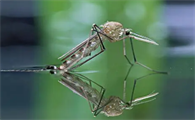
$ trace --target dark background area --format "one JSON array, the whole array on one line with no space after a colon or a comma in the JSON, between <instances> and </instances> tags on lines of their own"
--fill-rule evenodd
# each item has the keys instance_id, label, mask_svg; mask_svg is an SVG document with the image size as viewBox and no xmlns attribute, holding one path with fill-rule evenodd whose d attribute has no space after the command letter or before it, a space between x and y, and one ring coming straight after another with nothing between
<instances>
[{"instance_id":1,"label":"dark background area","mask_svg":"<svg viewBox=\"0 0 195 120\"><path fill-rule=\"evenodd\" d=\"M162 20L167 27L168 32L167 43L166 48L162 49L165 51L163 56L166 61L166 65L165 67L171 71L171 75L167 77L168 79L163 83L165 88L163 88L163 100L161 104L162 108L160 112L162 114L160 119L194 119L194 67L195 45L195 32L194 11L195 5L193 0L183 1L172 1L167 0L162 2L163 11L162 16L163 16ZM1 69L11 69L15 67L29 65L36 65L41 63L40 53L43 49L42 45L40 41L41 37L41 29L38 28L36 19L44 16L38 12L37 3L34 1L1 1L1 15L1 63ZM35 73L1 73L1 119L32 119L33 106L34 104L32 100L34 91L34 81Z\"/></svg>"}]
</instances>

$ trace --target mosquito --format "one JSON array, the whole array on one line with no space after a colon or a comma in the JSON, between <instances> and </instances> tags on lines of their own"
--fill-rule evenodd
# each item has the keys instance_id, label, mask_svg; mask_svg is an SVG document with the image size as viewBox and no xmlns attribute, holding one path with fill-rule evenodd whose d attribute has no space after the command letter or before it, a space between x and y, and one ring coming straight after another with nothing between
<instances>
[{"instance_id":1,"label":"mosquito","mask_svg":"<svg viewBox=\"0 0 195 120\"><path fill-rule=\"evenodd\" d=\"M113 22L107 22L103 25L100 26L100 27L95 24L92 25L91 33L90 37L69 51L58 58L59 60L60 58L63 63L57 68L66 72L68 72L68 70L73 70L78 67L86 63L87 62L100 54L105 51L105 48L103 42L107 40L111 42L123 41L123 54L126 59L131 66L134 65L129 59L126 54L125 39L129 38L130 39L130 43L133 55L134 63L135 63L149 70L154 72L163 74L167 74L167 72L158 71L151 68L137 61L133 46L133 39L144 42L156 45L158 45L157 43L149 38L142 36L136 33L132 32L132 30L130 29L123 28L123 26L121 23L111 21ZM100 47L101 51L91 57L80 63L77 62L81 61L84 58L90 56L92 52L96 50L100 45ZM1 72L5 72L7 70L1 70ZM25 71L27 72L31 72L30 69L29 71ZM95 32L94 34L92 33Z\"/></svg>"},{"instance_id":2,"label":"mosquito","mask_svg":"<svg viewBox=\"0 0 195 120\"><path fill-rule=\"evenodd\" d=\"M149 38L142 36L136 33L132 32L132 30L130 29L123 28L123 27L122 23L110 21L112 22L107 22L103 25L100 26L100 27L95 24L92 25L92 28L90 33L90 37L66 53L59 57L63 63L59 68L65 70L66 73L70 68L72 70L86 63L87 62L100 54L105 51L105 47L103 43L103 42L107 40L111 42L123 41L123 54L126 59L130 65L134 65L133 64L129 59L126 54L125 41L125 39L129 38L130 39L130 43L133 55L134 63L135 63L151 71L158 73L167 74L167 72L163 72L155 70L137 61L133 46L133 42L132 39L148 43L155 45L159 45L157 43ZM80 63L77 62L81 61L84 58L91 55L92 52L96 50L100 45L100 52L99 52L91 57ZM94 34L92 33L95 32Z\"/></svg>"},{"instance_id":3,"label":"mosquito","mask_svg":"<svg viewBox=\"0 0 195 120\"><path fill-rule=\"evenodd\" d=\"M95 116L96 116L101 113L106 115L107 116L118 116L122 114L124 109L131 109L134 107L133 106L149 102L155 99L154 97L159 93L152 93L142 97L134 99L134 94L136 85L135 82L149 75L155 74L156 73L152 73L141 77L134 80L134 84L130 101L125 102L125 98L123 99L120 98L116 96L110 96L109 98L105 98L104 94L106 90L102 86L95 82L91 80L85 76L81 74L75 73L70 71L68 72L62 71L64 70L54 69L58 67L54 66L49 66L53 69L50 69L50 73L59 76L60 74L61 78L59 81L61 84L65 86L71 90L75 93L84 98L87 100L90 107L90 109L94 115ZM91 85L95 85L94 84L101 88L98 90L94 87ZM153 98L149 100L147 100L149 98ZM125 94L127 93L122 93Z\"/></svg>"}]
</instances>

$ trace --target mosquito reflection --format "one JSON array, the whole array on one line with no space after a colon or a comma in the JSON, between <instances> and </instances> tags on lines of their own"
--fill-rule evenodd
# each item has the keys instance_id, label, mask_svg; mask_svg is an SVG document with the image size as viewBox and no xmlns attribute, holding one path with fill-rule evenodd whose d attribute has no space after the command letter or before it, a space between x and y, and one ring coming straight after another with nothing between
<instances>
[{"instance_id":1,"label":"mosquito reflection","mask_svg":"<svg viewBox=\"0 0 195 120\"><path fill-rule=\"evenodd\" d=\"M133 99L134 94L136 85L135 83L139 80L150 75L154 74L156 73L152 73L138 78L134 80L134 85L132 91L131 98L129 101L125 101L126 97L122 99L116 96L111 96L108 98L105 97L104 94L106 90L102 86L83 75L81 74L76 73L72 72L65 72L61 70L51 70L50 72L51 74L60 75L61 77L61 79L59 81L61 84L65 86L71 90L75 93L84 98L88 101L90 108L90 109L94 115L95 116L96 116L100 113L104 114L107 116L118 116L122 114L124 109L131 109L134 107L133 106L149 102L155 99L154 97L159 93L152 93L142 97ZM93 86L95 85L97 86L101 89L99 90L98 90ZM127 93L122 93L125 94Z\"/></svg>"}]
</instances>

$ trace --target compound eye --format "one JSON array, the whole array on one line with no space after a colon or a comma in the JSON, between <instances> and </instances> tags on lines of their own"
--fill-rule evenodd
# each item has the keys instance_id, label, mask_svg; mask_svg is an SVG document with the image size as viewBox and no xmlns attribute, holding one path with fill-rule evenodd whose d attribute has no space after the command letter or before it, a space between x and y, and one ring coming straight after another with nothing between
<instances>
[{"instance_id":1,"label":"compound eye","mask_svg":"<svg viewBox=\"0 0 195 120\"><path fill-rule=\"evenodd\" d=\"M51 74L56 74L56 71L51 70L50 73Z\"/></svg>"},{"instance_id":2,"label":"compound eye","mask_svg":"<svg viewBox=\"0 0 195 120\"><path fill-rule=\"evenodd\" d=\"M53 65L50 65L45 68L47 69L56 70L57 68L57 67Z\"/></svg>"},{"instance_id":3,"label":"compound eye","mask_svg":"<svg viewBox=\"0 0 195 120\"><path fill-rule=\"evenodd\" d=\"M125 29L125 35L130 35L131 33L131 29Z\"/></svg>"},{"instance_id":4,"label":"compound eye","mask_svg":"<svg viewBox=\"0 0 195 120\"><path fill-rule=\"evenodd\" d=\"M126 35L130 35L130 31L126 31L125 34Z\"/></svg>"}]
</instances>

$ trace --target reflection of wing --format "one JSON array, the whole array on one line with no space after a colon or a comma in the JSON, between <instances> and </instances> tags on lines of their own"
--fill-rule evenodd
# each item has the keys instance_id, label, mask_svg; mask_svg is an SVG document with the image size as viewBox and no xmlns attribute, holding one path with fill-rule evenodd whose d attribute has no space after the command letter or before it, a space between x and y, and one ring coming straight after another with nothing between
<instances>
[{"instance_id":1,"label":"reflection of wing","mask_svg":"<svg viewBox=\"0 0 195 120\"><path fill-rule=\"evenodd\" d=\"M80 79L78 75L80 75L75 73L74 74L66 72L65 72L62 77L61 80L59 80L60 83L65 86L78 95L86 99L87 99L84 92L83 87L86 87L82 85L86 84L88 83L85 83Z\"/></svg>"},{"instance_id":2,"label":"reflection of wing","mask_svg":"<svg viewBox=\"0 0 195 120\"><path fill-rule=\"evenodd\" d=\"M81 88L77 86L73 83L72 83L68 80L60 79L62 80L59 80L60 83L68 88L78 95L86 99L84 95L84 93Z\"/></svg>"},{"instance_id":3,"label":"reflection of wing","mask_svg":"<svg viewBox=\"0 0 195 120\"><path fill-rule=\"evenodd\" d=\"M97 105L98 102L100 98L101 94L100 92L91 86L91 83L96 84L98 84L88 78L80 74L72 73L74 74L66 72L62 74L63 77L59 81L61 84L67 87L75 93L89 101L94 104ZM87 81L89 82L84 82Z\"/></svg>"}]
</instances>

